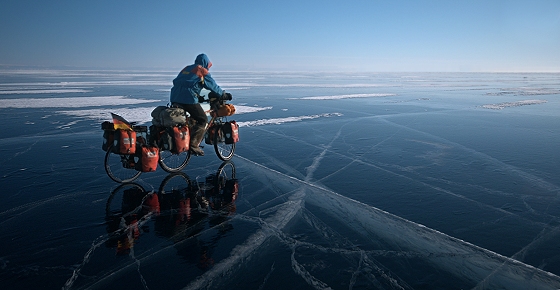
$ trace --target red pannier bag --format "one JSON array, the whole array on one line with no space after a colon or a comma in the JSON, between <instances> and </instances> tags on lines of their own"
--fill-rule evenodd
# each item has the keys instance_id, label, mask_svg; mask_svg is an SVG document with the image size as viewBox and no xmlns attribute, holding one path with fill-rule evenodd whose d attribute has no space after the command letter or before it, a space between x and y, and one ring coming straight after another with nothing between
<instances>
[{"instance_id":1,"label":"red pannier bag","mask_svg":"<svg viewBox=\"0 0 560 290\"><path fill-rule=\"evenodd\" d=\"M187 126L183 126L179 127L175 126L174 128L173 126L173 133L174 145L175 145L172 149L172 153L178 154L183 152L187 152L189 150L190 142L189 128Z\"/></svg>"},{"instance_id":2,"label":"red pannier bag","mask_svg":"<svg viewBox=\"0 0 560 290\"><path fill-rule=\"evenodd\" d=\"M222 131L223 130L225 141L226 144L231 144L236 143L239 141L239 137L238 128L239 128L238 124L234 121L232 121L224 123L223 127Z\"/></svg>"},{"instance_id":3,"label":"red pannier bag","mask_svg":"<svg viewBox=\"0 0 560 290\"><path fill-rule=\"evenodd\" d=\"M136 150L136 132L129 130L120 130L120 129L115 131L114 139L117 141L114 149L114 153L121 154L135 154Z\"/></svg>"},{"instance_id":4,"label":"red pannier bag","mask_svg":"<svg viewBox=\"0 0 560 290\"><path fill-rule=\"evenodd\" d=\"M136 164L136 170L143 172L152 172L156 170L158 165L159 157L159 151L158 147L152 146L139 146L140 152L138 152L139 161Z\"/></svg>"}]
</instances>

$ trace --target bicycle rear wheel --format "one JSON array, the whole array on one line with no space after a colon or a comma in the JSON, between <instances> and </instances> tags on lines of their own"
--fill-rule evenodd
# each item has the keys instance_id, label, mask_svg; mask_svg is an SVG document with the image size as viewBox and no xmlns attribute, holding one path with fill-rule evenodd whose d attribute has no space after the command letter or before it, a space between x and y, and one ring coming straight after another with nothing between
<instances>
[{"instance_id":1,"label":"bicycle rear wheel","mask_svg":"<svg viewBox=\"0 0 560 290\"><path fill-rule=\"evenodd\" d=\"M235 143L230 144L226 144L222 126L219 126L216 131L214 135L213 145L217 156L223 161L228 161L233 157L235 149Z\"/></svg>"},{"instance_id":2,"label":"bicycle rear wheel","mask_svg":"<svg viewBox=\"0 0 560 290\"><path fill-rule=\"evenodd\" d=\"M124 215L130 214L125 206L125 203L130 208L131 206L127 203L125 201L127 194L133 193L142 196L147 194L146 190L140 185L135 183L123 183L113 190L106 203L106 217L118 217L119 219ZM114 198L118 199L113 204ZM138 205L132 205L133 208Z\"/></svg>"},{"instance_id":3,"label":"bicycle rear wheel","mask_svg":"<svg viewBox=\"0 0 560 290\"><path fill-rule=\"evenodd\" d=\"M124 155L113 153L113 149L114 145L112 143L108 149L105 156L104 164L106 172L111 179L116 182L121 183L131 182L140 176L142 172L138 171L134 168L134 164L139 161L137 156L131 155Z\"/></svg>"},{"instance_id":4,"label":"bicycle rear wheel","mask_svg":"<svg viewBox=\"0 0 560 290\"><path fill-rule=\"evenodd\" d=\"M174 154L170 151L166 150L161 150L159 153L159 165L167 172L171 173L178 172L184 169L189 162L191 157L190 151L185 152L178 154Z\"/></svg>"}]
</instances>

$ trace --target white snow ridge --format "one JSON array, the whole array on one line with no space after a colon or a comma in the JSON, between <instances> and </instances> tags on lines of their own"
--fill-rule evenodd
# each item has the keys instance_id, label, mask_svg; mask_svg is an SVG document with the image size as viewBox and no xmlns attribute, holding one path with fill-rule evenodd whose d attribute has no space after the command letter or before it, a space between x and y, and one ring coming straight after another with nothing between
<instances>
[{"instance_id":1,"label":"white snow ridge","mask_svg":"<svg viewBox=\"0 0 560 290\"><path fill-rule=\"evenodd\" d=\"M507 107L514 107L530 105L539 104L549 102L546 100L524 100L520 101L512 102L507 102L495 104L490 104L482 105L483 108L490 109L499 110L503 109Z\"/></svg>"},{"instance_id":2,"label":"white snow ridge","mask_svg":"<svg viewBox=\"0 0 560 290\"><path fill-rule=\"evenodd\" d=\"M319 96L306 97L298 98L289 98L287 99L304 100L336 100L340 99L359 98L364 98L379 97L396 96L396 94L395 94L394 94L372 93L374 94L347 94L341 95Z\"/></svg>"},{"instance_id":3,"label":"white snow ridge","mask_svg":"<svg viewBox=\"0 0 560 290\"><path fill-rule=\"evenodd\" d=\"M70 108L93 107L103 106L124 105L128 105L157 102L162 100L156 100L140 99L128 98L125 96L100 96L98 97L80 97L58 98L30 98L8 99L0 99L0 108Z\"/></svg>"},{"instance_id":4,"label":"white snow ridge","mask_svg":"<svg viewBox=\"0 0 560 290\"><path fill-rule=\"evenodd\" d=\"M344 116L340 113L325 113L323 114L311 115L280 118L262 119L253 121L239 122L236 123L241 127L245 127L258 126L272 124L281 124L291 122L295 122L312 119L315 119L323 117L333 117Z\"/></svg>"}]
</instances>

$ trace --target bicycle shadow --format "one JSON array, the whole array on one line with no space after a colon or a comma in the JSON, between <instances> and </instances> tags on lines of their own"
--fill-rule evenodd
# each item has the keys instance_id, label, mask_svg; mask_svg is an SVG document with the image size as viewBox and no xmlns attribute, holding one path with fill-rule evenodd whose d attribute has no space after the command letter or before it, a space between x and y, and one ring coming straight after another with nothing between
<instances>
[{"instance_id":1,"label":"bicycle shadow","mask_svg":"<svg viewBox=\"0 0 560 290\"><path fill-rule=\"evenodd\" d=\"M187 260L195 263L199 268L204 269L211 266L213 262L208 249L214 241L207 243L197 238L198 234L205 229L219 226L220 233L225 234L234 228L228 221L236 212L235 204L239 193L239 182L236 176L234 162L228 161L222 163L216 172L205 177L203 181L192 180L188 175L182 172L172 173L165 177L158 188L157 192L145 190L139 183L126 183L119 186L113 191L107 200L105 217L106 231L110 235L104 245L109 248L116 248L116 255L128 255L143 233L149 233L152 225L156 236L162 237L170 240L174 243L188 241L191 246L179 248L179 254Z\"/></svg>"}]
</instances>

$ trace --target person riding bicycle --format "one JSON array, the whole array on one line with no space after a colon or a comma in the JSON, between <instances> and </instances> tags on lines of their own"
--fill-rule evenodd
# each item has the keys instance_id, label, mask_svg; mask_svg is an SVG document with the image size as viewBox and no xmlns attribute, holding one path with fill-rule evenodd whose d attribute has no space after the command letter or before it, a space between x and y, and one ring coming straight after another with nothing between
<instances>
[{"instance_id":1,"label":"person riding bicycle","mask_svg":"<svg viewBox=\"0 0 560 290\"><path fill-rule=\"evenodd\" d=\"M211 76L208 71L212 64L206 54L199 54L196 58L194 64L186 66L173 81L173 85L170 95L170 100L172 107L178 107L183 109L190 114L190 118L196 122L191 128L190 139L190 151L197 155L204 155L204 151L199 146L204 136L206 127L208 120L205 112L199 103L205 99L199 95L202 89L207 89L213 97L217 96L225 100L231 100L231 94L224 91L215 81Z\"/></svg>"}]
</instances>

